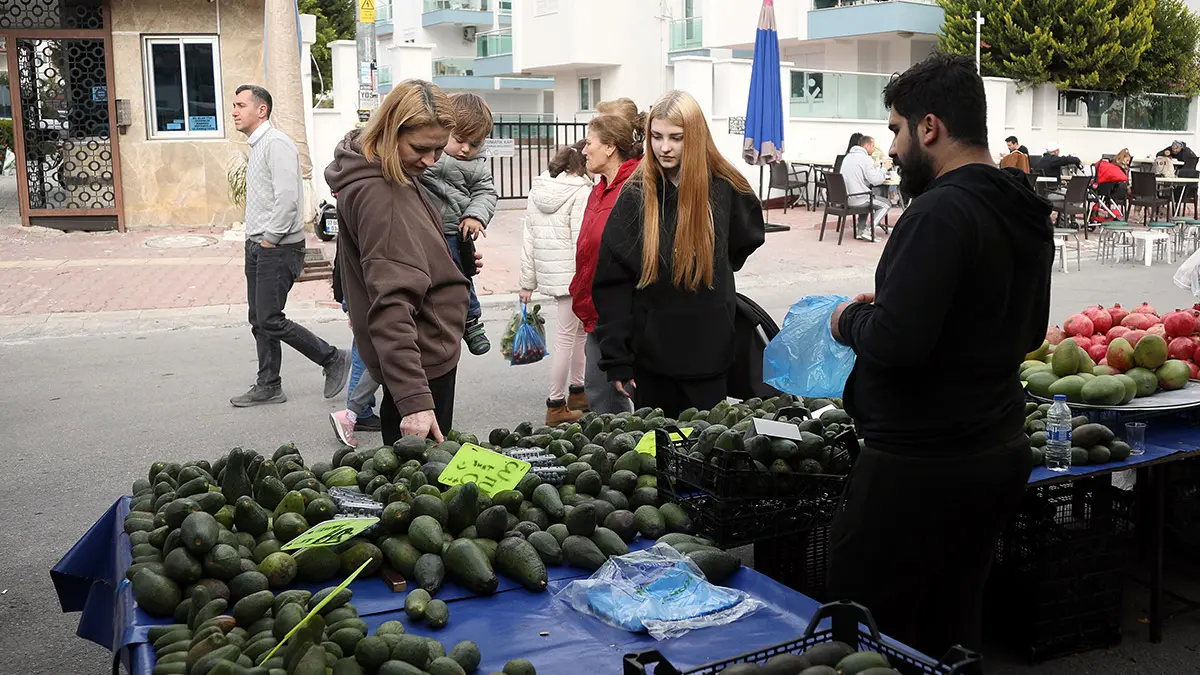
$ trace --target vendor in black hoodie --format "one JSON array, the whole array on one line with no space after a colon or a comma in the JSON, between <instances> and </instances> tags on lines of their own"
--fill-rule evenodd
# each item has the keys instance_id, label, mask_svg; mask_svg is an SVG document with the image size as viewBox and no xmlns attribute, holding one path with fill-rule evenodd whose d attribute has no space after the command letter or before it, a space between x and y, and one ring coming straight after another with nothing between
<instances>
[{"instance_id":1,"label":"vendor in black hoodie","mask_svg":"<svg viewBox=\"0 0 1200 675\"><path fill-rule=\"evenodd\" d=\"M726 376L735 356L734 316L736 307L734 274L764 241L764 226L760 206L745 178L716 149L700 107L688 93L673 90L651 108L647 138L650 149L621 192L604 228L592 292L598 316L595 330L601 353L599 368L639 407L660 407L669 418L690 407L708 409L726 398Z\"/></svg>"},{"instance_id":2,"label":"vendor in black hoodie","mask_svg":"<svg viewBox=\"0 0 1200 675\"><path fill-rule=\"evenodd\" d=\"M866 446L852 470L843 510L834 521L830 538L828 596L860 602L872 611L882 631L937 658L952 644L981 648L981 599L995 543L1005 523L1016 513L1030 472L1028 439L1023 432L1023 391L1016 374L1025 354L1041 345L1048 319L1053 248L1049 204L1034 194L1016 171L995 169L987 144L985 89L971 59L937 53L893 80L883 93L895 139L889 154L902 171L901 190L915 199L899 220L877 267L874 291L838 308L830 322L834 337L853 348L858 358L843 395Z\"/></svg>"}]
</instances>

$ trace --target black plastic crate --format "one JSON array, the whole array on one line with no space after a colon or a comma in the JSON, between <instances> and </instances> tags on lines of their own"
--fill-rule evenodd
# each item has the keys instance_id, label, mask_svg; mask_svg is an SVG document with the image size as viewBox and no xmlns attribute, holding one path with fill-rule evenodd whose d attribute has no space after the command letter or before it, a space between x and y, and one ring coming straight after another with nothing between
<instances>
[{"instance_id":1,"label":"black plastic crate","mask_svg":"<svg viewBox=\"0 0 1200 675\"><path fill-rule=\"evenodd\" d=\"M905 675L982 675L982 656L959 647L951 648L939 662L906 650L899 649L883 641L869 611L860 605L845 600L820 606L803 635L796 639L685 671L679 670L656 650L625 655L623 662L623 675L713 675L737 663L762 663L774 656L787 653L800 653L822 642L841 641L861 651L874 651L886 657L894 669ZM821 629L819 625L825 618L830 620L829 628Z\"/></svg>"},{"instance_id":2,"label":"black plastic crate","mask_svg":"<svg viewBox=\"0 0 1200 675\"><path fill-rule=\"evenodd\" d=\"M820 602L828 601L826 594L826 577L828 569L829 539L830 526L816 526L793 536L760 540L754 544L754 569L770 578Z\"/></svg>"},{"instance_id":3,"label":"black plastic crate","mask_svg":"<svg viewBox=\"0 0 1200 675\"><path fill-rule=\"evenodd\" d=\"M1165 510L1165 525L1166 541L1172 551L1187 560L1195 560L1200 557L1200 460L1192 459L1172 464L1171 471L1165 473L1167 481L1167 488Z\"/></svg>"},{"instance_id":4,"label":"black plastic crate","mask_svg":"<svg viewBox=\"0 0 1200 675\"><path fill-rule=\"evenodd\" d=\"M1032 663L1089 649L1109 647L1119 643L1125 571L1132 545L1132 494L1112 486L1108 475L1066 483L1030 487L1017 517L1008 523L999 542L988 587L985 617L989 632L1025 652Z\"/></svg>"}]
</instances>

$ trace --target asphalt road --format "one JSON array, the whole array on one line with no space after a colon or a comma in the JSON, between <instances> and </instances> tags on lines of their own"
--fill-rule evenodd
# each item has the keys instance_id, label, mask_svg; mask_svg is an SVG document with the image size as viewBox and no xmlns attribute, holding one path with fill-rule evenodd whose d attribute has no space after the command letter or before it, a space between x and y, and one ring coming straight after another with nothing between
<instances>
[{"instance_id":1,"label":"asphalt road","mask_svg":"<svg viewBox=\"0 0 1200 675\"><path fill-rule=\"evenodd\" d=\"M255 378L254 346L248 330L240 326L151 333L54 338L0 345L0 426L6 433L0 449L0 502L5 512L0 538L0 673L49 674L110 672L108 652L73 635L78 614L61 615L47 571L107 507L155 460L182 461L216 455L238 445L267 451L292 440L308 458L325 458L338 447L325 416L340 405L322 398L320 369L286 349L283 373L287 404L253 409L232 409L227 398L243 391ZM1195 673L1200 641L1200 616L1182 617L1168 625L1166 644L1149 645L1138 619L1145 616L1145 601L1139 591L1130 590L1126 641L1116 649L1056 660L1031 671L1010 655L989 652L992 673ZM511 368L497 355L464 359L459 375L456 413L457 427L476 432L540 417L546 392L547 363ZM1082 274L1055 275L1053 318L1058 322L1089 303L1119 301L1130 307L1147 299L1161 311L1192 305L1191 295L1172 286L1167 266L1102 268L1091 265ZM797 279L782 271L774 286L746 290L780 320L798 296L835 292L851 295L871 287L869 270ZM349 329L340 321L313 325L318 333L340 345L349 345ZM498 340L507 309L488 309L489 333ZM963 327L963 339L986 340Z\"/></svg>"}]
</instances>

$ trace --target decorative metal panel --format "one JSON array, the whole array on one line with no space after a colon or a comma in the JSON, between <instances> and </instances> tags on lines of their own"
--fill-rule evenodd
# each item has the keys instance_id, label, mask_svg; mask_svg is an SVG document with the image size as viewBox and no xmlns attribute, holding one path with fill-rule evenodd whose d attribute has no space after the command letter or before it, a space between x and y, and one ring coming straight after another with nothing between
<instances>
[{"instance_id":1,"label":"decorative metal panel","mask_svg":"<svg viewBox=\"0 0 1200 675\"><path fill-rule=\"evenodd\" d=\"M0 4L0 29L46 29L99 30L104 28L103 19L103 0L3 0Z\"/></svg>"}]
</instances>

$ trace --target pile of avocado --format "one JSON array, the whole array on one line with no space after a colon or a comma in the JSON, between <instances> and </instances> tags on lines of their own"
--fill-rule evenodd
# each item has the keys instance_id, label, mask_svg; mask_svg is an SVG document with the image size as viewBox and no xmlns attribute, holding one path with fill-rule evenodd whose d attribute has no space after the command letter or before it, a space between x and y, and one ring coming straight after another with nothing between
<instances>
[{"instance_id":1,"label":"pile of avocado","mask_svg":"<svg viewBox=\"0 0 1200 675\"><path fill-rule=\"evenodd\" d=\"M1104 424L1090 423L1087 416L1077 416L1072 419L1072 455L1071 466L1077 466L1127 460L1131 453L1131 447L1124 442L1115 438L1114 433ZM1044 448L1046 444L1046 418L1051 404L1026 403L1027 416L1024 430L1030 437L1032 466L1044 465Z\"/></svg>"},{"instance_id":2,"label":"pile of avocado","mask_svg":"<svg viewBox=\"0 0 1200 675\"><path fill-rule=\"evenodd\" d=\"M832 641L820 643L799 654L780 654L772 657L761 664L741 663L730 665L719 672L725 675L899 675L899 671L892 669L887 659L879 653L870 651L857 651L845 643Z\"/></svg>"}]
</instances>

